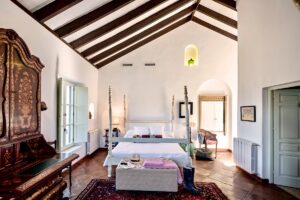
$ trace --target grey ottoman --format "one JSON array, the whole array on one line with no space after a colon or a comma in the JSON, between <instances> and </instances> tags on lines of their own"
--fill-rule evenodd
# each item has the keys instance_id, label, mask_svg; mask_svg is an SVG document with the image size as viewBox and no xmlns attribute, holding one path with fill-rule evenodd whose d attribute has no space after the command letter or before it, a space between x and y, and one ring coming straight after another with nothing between
<instances>
[{"instance_id":1,"label":"grey ottoman","mask_svg":"<svg viewBox=\"0 0 300 200\"><path fill-rule=\"evenodd\" d=\"M122 190L145 191L155 191L174 192L178 192L177 173L177 169L150 169L144 168L139 165L138 167L130 168L125 168L119 164L116 169L116 190Z\"/></svg>"}]
</instances>

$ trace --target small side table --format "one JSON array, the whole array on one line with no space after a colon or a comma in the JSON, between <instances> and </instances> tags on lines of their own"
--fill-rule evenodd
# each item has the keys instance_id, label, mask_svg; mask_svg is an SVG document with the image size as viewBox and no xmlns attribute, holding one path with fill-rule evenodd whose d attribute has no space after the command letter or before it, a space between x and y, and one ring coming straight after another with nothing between
<instances>
[{"instance_id":1,"label":"small side table","mask_svg":"<svg viewBox=\"0 0 300 200\"><path fill-rule=\"evenodd\" d=\"M103 136L105 140L105 148L108 148L109 138L109 129L105 129L105 135ZM112 137L119 137L120 133L120 130L116 128L115 127L112 131ZM119 143L117 142L113 142L112 145L113 148Z\"/></svg>"}]
</instances>

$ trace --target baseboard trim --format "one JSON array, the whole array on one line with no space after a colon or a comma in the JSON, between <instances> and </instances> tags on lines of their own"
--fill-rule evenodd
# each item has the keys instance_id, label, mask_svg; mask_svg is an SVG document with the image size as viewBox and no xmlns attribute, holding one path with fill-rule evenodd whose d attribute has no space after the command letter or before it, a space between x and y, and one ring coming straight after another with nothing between
<instances>
[{"instance_id":1,"label":"baseboard trim","mask_svg":"<svg viewBox=\"0 0 300 200\"><path fill-rule=\"evenodd\" d=\"M260 177L255 174L251 174L240 167L238 166L235 167L238 168L240 170L249 177L250 177L255 180L261 183L265 184L269 184L269 179L265 179Z\"/></svg>"},{"instance_id":2,"label":"baseboard trim","mask_svg":"<svg viewBox=\"0 0 300 200\"><path fill-rule=\"evenodd\" d=\"M233 152L229 149L225 148L219 148L218 147L217 152ZM210 150L214 152L215 152L215 148L207 148Z\"/></svg>"}]
</instances>

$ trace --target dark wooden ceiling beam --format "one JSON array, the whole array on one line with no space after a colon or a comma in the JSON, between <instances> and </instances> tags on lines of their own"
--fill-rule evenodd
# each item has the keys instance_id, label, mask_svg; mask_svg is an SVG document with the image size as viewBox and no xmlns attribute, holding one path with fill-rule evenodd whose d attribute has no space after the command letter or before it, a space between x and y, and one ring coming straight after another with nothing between
<instances>
[{"instance_id":1,"label":"dark wooden ceiling beam","mask_svg":"<svg viewBox=\"0 0 300 200\"><path fill-rule=\"evenodd\" d=\"M164 29L156 33L141 41L126 49L101 62L96 65L95 65L98 69L119 58L125 55L154 40L171 31L175 29L189 21L190 21L190 16L187 17L178 21Z\"/></svg>"},{"instance_id":2,"label":"dark wooden ceiling beam","mask_svg":"<svg viewBox=\"0 0 300 200\"><path fill-rule=\"evenodd\" d=\"M155 21L168 14L176 10L181 7L190 2L192 2L192 0L180 0L154 14L143 20L118 33L115 35L105 40L98 43L82 52L82 56L86 57L106 47L124 38L141 29Z\"/></svg>"},{"instance_id":3,"label":"dark wooden ceiling beam","mask_svg":"<svg viewBox=\"0 0 300 200\"><path fill-rule=\"evenodd\" d=\"M170 17L155 25L136 35L131 38L105 51L90 59L90 62L95 63L113 54L114 53L119 51L135 43L144 38L167 26L179 19L183 17L192 13L197 5L198 4L195 4L191 6Z\"/></svg>"},{"instance_id":4,"label":"dark wooden ceiling beam","mask_svg":"<svg viewBox=\"0 0 300 200\"><path fill-rule=\"evenodd\" d=\"M232 0L213 0L216 2L223 5L223 6L227 6L226 7L231 9L235 11L237 11L236 6L236 1Z\"/></svg>"},{"instance_id":5,"label":"dark wooden ceiling beam","mask_svg":"<svg viewBox=\"0 0 300 200\"><path fill-rule=\"evenodd\" d=\"M51 33L59 40L67 46L72 50L74 50L76 54L77 54L93 66L96 67L91 63L90 63L88 59L83 56L77 51L72 48L66 41L61 38L56 35L58 34L54 34L56 33L46 25L40 21L39 21L33 16L32 12L31 12L17 0L10 0L23 11L27 14L34 20L43 27Z\"/></svg>"},{"instance_id":6,"label":"dark wooden ceiling beam","mask_svg":"<svg viewBox=\"0 0 300 200\"><path fill-rule=\"evenodd\" d=\"M52 2L43 7L38 10L34 12L33 11L33 16L38 20L42 22L44 22L68 9L69 8L77 4L83 0L56 0Z\"/></svg>"},{"instance_id":7,"label":"dark wooden ceiling beam","mask_svg":"<svg viewBox=\"0 0 300 200\"><path fill-rule=\"evenodd\" d=\"M221 22L226 24L226 25L230 26L234 28L237 28L237 23L238 25L237 21L234 20L217 12L206 7L202 5L200 5L197 7L197 11L198 11L204 14Z\"/></svg>"},{"instance_id":8,"label":"dark wooden ceiling beam","mask_svg":"<svg viewBox=\"0 0 300 200\"><path fill-rule=\"evenodd\" d=\"M162 3L166 1L167 0L151 0L136 8L124 15L108 23L103 26L98 28L83 36L70 43L73 48L78 48L90 42L119 27L129 22L143 14L153 9Z\"/></svg>"},{"instance_id":9,"label":"dark wooden ceiling beam","mask_svg":"<svg viewBox=\"0 0 300 200\"><path fill-rule=\"evenodd\" d=\"M98 20L99 20L112 13L132 2L135 0L114 0L82 16L70 22L55 30L56 34L60 37L65 37L73 33L78 30L83 28Z\"/></svg>"},{"instance_id":10,"label":"dark wooden ceiling beam","mask_svg":"<svg viewBox=\"0 0 300 200\"><path fill-rule=\"evenodd\" d=\"M191 19L190 19L191 21L194 16L198 6L199 6L201 0L197 0L196 5L197 3L197 5L191 15Z\"/></svg>"},{"instance_id":11,"label":"dark wooden ceiling beam","mask_svg":"<svg viewBox=\"0 0 300 200\"><path fill-rule=\"evenodd\" d=\"M237 36L226 31L217 27L202 20L196 17L195 17L191 20L198 24L207 28L214 31L227 37L236 41L237 41L238 37Z\"/></svg>"}]
</instances>

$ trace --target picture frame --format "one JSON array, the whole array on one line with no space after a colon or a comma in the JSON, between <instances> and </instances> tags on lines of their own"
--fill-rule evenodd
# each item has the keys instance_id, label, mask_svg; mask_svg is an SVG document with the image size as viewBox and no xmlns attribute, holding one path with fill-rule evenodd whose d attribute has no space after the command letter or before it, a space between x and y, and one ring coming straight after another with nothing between
<instances>
[{"instance_id":1,"label":"picture frame","mask_svg":"<svg viewBox=\"0 0 300 200\"><path fill-rule=\"evenodd\" d=\"M185 118L185 111L186 113L185 108L185 102L179 102L179 118ZM190 115L193 115L193 102L188 102L189 109L190 113Z\"/></svg>"},{"instance_id":2,"label":"picture frame","mask_svg":"<svg viewBox=\"0 0 300 200\"><path fill-rule=\"evenodd\" d=\"M242 106L240 107L241 121L256 122L256 106Z\"/></svg>"}]
</instances>

